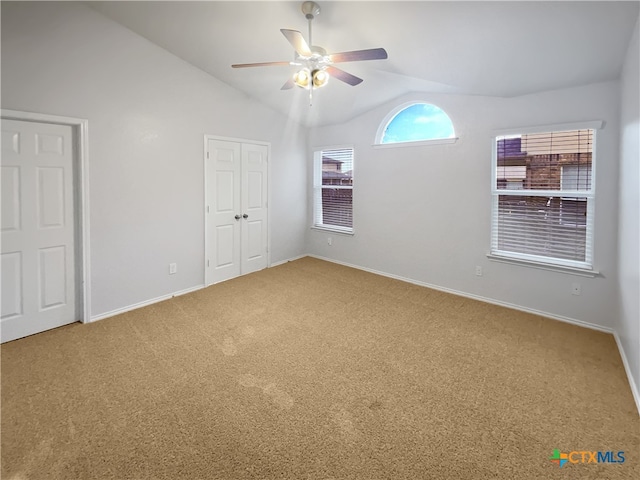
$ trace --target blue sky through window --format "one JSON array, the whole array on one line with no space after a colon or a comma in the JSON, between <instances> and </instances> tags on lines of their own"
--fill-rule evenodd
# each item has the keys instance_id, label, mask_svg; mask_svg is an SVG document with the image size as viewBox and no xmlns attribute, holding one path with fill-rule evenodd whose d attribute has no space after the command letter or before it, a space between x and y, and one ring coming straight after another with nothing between
<instances>
[{"instance_id":1,"label":"blue sky through window","mask_svg":"<svg viewBox=\"0 0 640 480\"><path fill-rule=\"evenodd\" d=\"M410 106L400 111L388 124L382 139L382 143L392 143L451 138L455 136L453 125L450 119L444 111L434 105L430 104L418 103Z\"/></svg>"}]
</instances>

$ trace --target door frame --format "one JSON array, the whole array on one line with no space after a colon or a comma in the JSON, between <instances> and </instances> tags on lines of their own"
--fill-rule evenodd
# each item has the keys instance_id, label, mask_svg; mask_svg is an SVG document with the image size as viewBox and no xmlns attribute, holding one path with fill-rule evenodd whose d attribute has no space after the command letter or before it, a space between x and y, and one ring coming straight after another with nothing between
<instances>
[{"instance_id":1,"label":"door frame","mask_svg":"<svg viewBox=\"0 0 640 480\"><path fill-rule=\"evenodd\" d=\"M203 164L204 168L203 183L204 187L203 208L204 230L204 276L203 274L205 288L213 284L209 278L207 263L209 256L209 249L207 229L208 215L207 209L208 187L207 183L208 173L207 163L208 157L208 141L211 140L232 142L244 144L251 144L265 146L267 147L267 246L267 268L271 267L271 143L269 142L232 137L228 137L206 134L205 133L203 147Z\"/></svg>"},{"instance_id":2,"label":"door frame","mask_svg":"<svg viewBox=\"0 0 640 480\"><path fill-rule=\"evenodd\" d=\"M91 307L90 303L91 295L90 260L89 197L89 166L88 143L88 120L79 118L5 109L0 109L0 115L2 119L72 126L75 151L73 157L73 182L75 223L74 228L75 243L74 248L76 279L75 283L76 299L76 317L83 323L91 323Z\"/></svg>"}]
</instances>

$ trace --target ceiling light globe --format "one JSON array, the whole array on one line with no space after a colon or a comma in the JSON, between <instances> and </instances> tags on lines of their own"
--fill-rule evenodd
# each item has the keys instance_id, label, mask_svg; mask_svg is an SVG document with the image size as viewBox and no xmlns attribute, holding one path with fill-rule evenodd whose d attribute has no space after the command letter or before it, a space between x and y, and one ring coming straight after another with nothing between
<instances>
[{"instance_id":1,"label":"ceiling light globe","mask_svg":"<svg viewBox=\"0 0 640 480\"><path fill-rule=\"evenodd\" d=\"M303 69L299 71L294 75L294 80L295 84L303 88L307 88L309 85L311 76L309 71L307 69Z\"/></svg>"},{"instance_id":2,"label":"ceiling light globe","mask_svg":"<svg viewBox=\"0 0 640 480\"><path fill-rule=\"evenodd\" d=\"M313 85L318 88L323 86L327 84L329 77L329 75L326 71L322 70L317 70L313 72Z\"/></svg>"}]
</instances>

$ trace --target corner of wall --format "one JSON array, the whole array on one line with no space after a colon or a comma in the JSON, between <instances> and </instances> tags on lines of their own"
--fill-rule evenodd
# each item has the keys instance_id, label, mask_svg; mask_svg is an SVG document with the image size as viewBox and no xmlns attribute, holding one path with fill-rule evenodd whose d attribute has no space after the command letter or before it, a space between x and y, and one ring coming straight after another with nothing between
<instances>
[{"instance_id":1,"label":"corner of wall","mask_svg":"<svg viewBox=\"0 0 640 480\"><path fill-rule=\"evenodd\" d=\"M618 200L617 290L618 304L614 334L636 404L640 414L640 393L638 389L640 385L640 260L637 247L640 242L640 196L638 192L640 183L640 95L638 89L640 81L640 13L634 31L628 46L620 79L620 116Z\"/></svg>"}]
</instances>

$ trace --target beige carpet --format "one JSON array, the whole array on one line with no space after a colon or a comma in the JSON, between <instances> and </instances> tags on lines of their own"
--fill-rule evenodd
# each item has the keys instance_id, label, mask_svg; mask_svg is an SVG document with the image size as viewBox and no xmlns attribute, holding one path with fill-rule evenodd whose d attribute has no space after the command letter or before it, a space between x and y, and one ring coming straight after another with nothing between
<instances>
[{"instance_id":1,"label":"beige carpet","mask_svg":"<svg viewBox=\"0 0 640 480\"><path fill-rule=\"evenodd\" d=\"M640 422L615 343L610 335L408 284L310 258L306 258L89 325L76 324L2 345L2 478L9 480L42 479L550 479L640 479ZM567 464L561 468L549 460L555 448L564 451L624 451L624 464Z\"/></svg>"}]
</instances>

